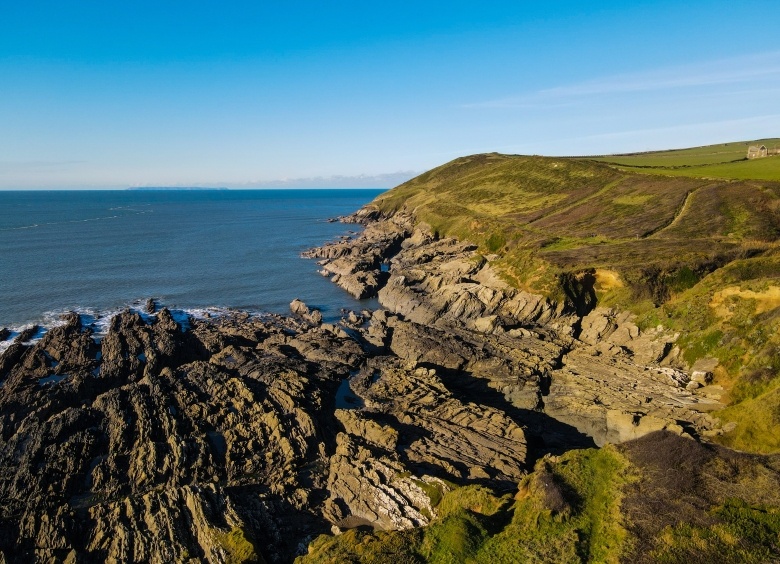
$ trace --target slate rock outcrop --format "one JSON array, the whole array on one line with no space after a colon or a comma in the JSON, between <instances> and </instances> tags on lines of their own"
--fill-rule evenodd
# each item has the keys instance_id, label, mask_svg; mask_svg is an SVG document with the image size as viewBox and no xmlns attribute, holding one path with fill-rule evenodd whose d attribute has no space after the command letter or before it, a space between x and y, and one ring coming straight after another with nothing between
<instances>
[{"instance_id":1,"label":"slate rock outcrop","mask_svg":"<svg viewBox=\"0 0 780 564\"><path fill-rule=\"evenodd\" d=\"M35 343L15 343L0 356L0 500L0 553L6 562L53 561L100 562L108 560L146 562L196 561L227 562L250 558L272 562L290 562L315 535L340 527L405 528L424 524L436 513L431 492L446 492L447 484L497 480L516 481L526 470L526 436L520 425L495 408L463 401L448 391L436 371L368 343L369 328L352 336L339 327L279 316L251 317L242 313L180 325L165 308L151 315L126 310L113 318L105 335L96 337L74 314ZM337 408L339 387L363 377L357 391L366 404L362 409ZM388 331L388 324L376 317L381 331Z\"/></svg>"},{"instance_id":2,"label":"slate rock outcrop","mask_svg":"<svg viewBox=\"0 0 780 564\"><path fill-rule=\"evenodd\" d=\"M717 389L710 384L712 361L692 369L681 362L675 336L660 327L642 332L628 314L602 308L583 308L514 289L503 281L491 261L468 242L438 237L407 213L386 217L370 206L343 220L364 225L363 231L307 252L335 282L356 297L378 297L382 310L344 313L343 324L323 323L322 314L296 299L290 304L292 317L239 313L179 323L167 309L148 304L144 313L128 310L111 318L106 335L96 335L73 313L35 342L38 327L14 339L0 357L0 560L84 562L292 561L316 535L353 528L404 529L424 525L436 516L436 502L450 487L473 483L511 492L540 457L574 448L628 441L661 429L695 439L720 432L710 412L720 407Z\"/></svg>"},{"instance_id":3,"label":"slate rock outcrop","mask_svg":"<svg viewBox=\"0 0 780 564\"><path fill-rule=\"evenodd\" d=\"M322 268L350 272L353 277L362 271L372 272L375 264L388 264L386 282L375 292L382 306L388 310L389 338L389 346L397 356L485 379L488 386L501 391L508 405L529 411L527 424L539 420L539 413L590 437L596 445L630 440L662 428L691 436L718 434L718 421L708 414L721 407L718 390L707 386L706 371L687 368L674 344L678 336L659 328L641 332L629 313L597 307L584 313L578 304L560 303L510 287L474 245L453 239L438 237L404 211L385 218L369 205L357 215L367 228L355 237L310 251L307 256L320 257ZM369 266L360 257L367 248L375 254ZM387 245L388 233L402 239ZM461 350L450 345L454 340L462 343Z\"/></svg>"}]
</instances>

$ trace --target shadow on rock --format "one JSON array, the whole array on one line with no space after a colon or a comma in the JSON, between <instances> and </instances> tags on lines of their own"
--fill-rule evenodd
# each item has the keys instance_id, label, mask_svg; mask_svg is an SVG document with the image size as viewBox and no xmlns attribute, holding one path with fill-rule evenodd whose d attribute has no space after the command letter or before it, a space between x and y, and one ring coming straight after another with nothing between
<instances>
[{"instance_id":1,"label":"shadow on rock","mask_svg":"<svg viewBox=\"0 0 780 564\"><path fill-rule=\"evenodd\" d=\"M596 445L593 439L573 426L559 421L543 412L516 407L504 397L501 392L491 387L488 380L475 377L467 372L447 370L442 368L436 368L443 376L443 381L448 390L461 401L479 403L500 410L526 430L529 450L528 455L528 465L532 468L535 461L547 454L558 455L572 449L594 448Z\"/></svg>"}]
</instances>

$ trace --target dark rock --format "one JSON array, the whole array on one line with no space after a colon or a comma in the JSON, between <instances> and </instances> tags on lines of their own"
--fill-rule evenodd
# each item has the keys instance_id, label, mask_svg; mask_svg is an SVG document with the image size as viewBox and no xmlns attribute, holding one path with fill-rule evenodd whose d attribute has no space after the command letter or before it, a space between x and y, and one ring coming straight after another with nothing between
<instances>
[{"instance_id":1,"label":"dark rock","mask_svg":"<svg viewBox=\"0 0 780 564\"><path fill-rule=\"evenodd\" d=\"M292 313L312 324L317 325L322 324L322 314L318 309L314 308L310 309L305 303L298 299L294 299L290 304L290 308Z\"/></svg>"},{"instance_id":2,"label":"dark rock","mask_svg":"<svg viewBox=\"0 0 780 564\"><path fill-rule=\"evenodd\" d=\"M32 326L22 330L17 336L15 340L16 343L24 343L31 340L40 331L40 327L37 325L32 325Z\"/></svg>"},{"instance_id":3,"label":"dark rock","mask_svg":"<svg viewBox=\"0 0 780 564\"><path fill-rule=\"evenodd\" d=\"M81 320L79 314L71 311L60 315L60 320L64 321L66 326L70 326L78 329L81 328Z\"/></svg>"},{"instance_id":4,"label":"dark rock","mask_svg":"<svg viewBox=\"0 0 780 564\"><path fill-rule=\"evenodd\" d=\"M157 308L157 304L154 298L149 298L146 300L145 307L145 312L149 314L153 314L156 312Z\"/></svg>"},{"instance_id":5,"label":"dark rock","mask_svg":"<svg viewBox=\"0 0 780 564\"><path fill-rule=\"evenodd\" d=\"M313 326L276 315L264 321L242 315L196 322L184 332L165 308L149 324L138 314L127 310L112 318L107 335L96 345L89 330L71 322L52 329L34 345L12 344L0 361L8 373L0 392L0 496L8 501L0 511L0 553L19 559L35 558L30 547L42 545L80 559L173 561L193 557L219 561L230 548L229 534L240 529L268 562L288 562L300 544L338 523L358 522L397 529L424 524L435 511L425 488L448 489L446 478L459 483L518 480L527 469L526 435L516 422L496 408L458 399L435 369L411 367L394 355L367 359L359 342L330 325ZM362 365L355 386L367 405L361 413L334 409L337 388ZM455 367L464 363L464 344L450 339L451 352L432 353L426 360ZM401 320L378 311L372 325L403 334ZM37 381L54 373L64 377L55 385L38 386ZM305 304L293 304L295 312L312 316ZM441 343L428 339L427 348L441 349ZM415 326L410 338L422 336L423 328Z\"/></svg>"}]
</instances>

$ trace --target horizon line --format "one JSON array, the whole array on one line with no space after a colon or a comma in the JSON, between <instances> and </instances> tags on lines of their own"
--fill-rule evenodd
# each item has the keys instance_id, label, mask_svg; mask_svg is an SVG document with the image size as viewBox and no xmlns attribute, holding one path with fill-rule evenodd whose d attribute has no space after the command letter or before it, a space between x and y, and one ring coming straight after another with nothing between
<instances>
[{"instance_id":1,"label":"horizon line","mask_svg":"<svg viewBox=\"0 0 780 564\"><path fill-rule=\"evenodd\" d=\"M298 187L282 186L240 187L208 187L186 186L161 186L157 187L94 187L90 188L84 187L38 187L16 188L0 188L0 192L41 191L119 191L249 191L272 190L378 190L388 190L394 188L390 186L386 187L358 187L330 186L310 187L302 186Z\"/></svg>"}]
</instances>

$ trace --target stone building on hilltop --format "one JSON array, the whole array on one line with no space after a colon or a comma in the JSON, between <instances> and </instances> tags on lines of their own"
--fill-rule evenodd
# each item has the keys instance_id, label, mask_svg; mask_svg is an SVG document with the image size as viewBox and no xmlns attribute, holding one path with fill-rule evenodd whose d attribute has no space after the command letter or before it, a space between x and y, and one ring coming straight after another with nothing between
<instances>
[{"instance_id":1,"label":"stone building on hilltop","mask_svg":"<svg viewBox=\"0 0 780 564\"><path fill-rule=\"evenodd\" d=\"M776 145L772 148L767 148L764 144L756 146L749 146L747 154L747 159L752 159L776 155L780 155L780 150Z\"/></svg>"},{"instance_id":2,"label":"stone building on hilltop","mask_svg":"<svg viewBox=\"0 0 780 564\"><path fill-rule=\"evenodd\" d=\"M762 145L758 146L751 146L748 148L747 157L749 159L753 159L757 158L766 157L768 153L766 145Z\"/></svg>"}]
</instances>

